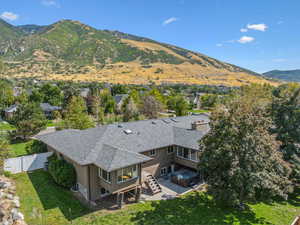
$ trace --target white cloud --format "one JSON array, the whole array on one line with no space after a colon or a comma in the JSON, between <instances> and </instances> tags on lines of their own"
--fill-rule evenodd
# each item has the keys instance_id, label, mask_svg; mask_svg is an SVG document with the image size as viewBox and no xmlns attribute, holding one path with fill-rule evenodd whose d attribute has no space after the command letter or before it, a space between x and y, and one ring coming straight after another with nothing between
<instances>
[{"instance_id":1,"label":"white cloud","mask_svg":"<svg viewBox=\"0 0 300 225\"><path fill-rule=\"evenodd\" d=\"M222 47L224 45L221 43L216 44L217 47Z\"/></svg>"},{"instance_id":2,"label":"white cloud","mask_svg":"<svg viewBox=\"0 0 300 225\"><path fill-rule=\"evenodd\" d=\"M1 18L6 20L13 21L17 20L19 17L20 16L16 14L11 12L3 12L0 16Z\"/></svg>"},{"instance_id":3,"label":"white cloud","mask_svg":"<svg viewBox=\"0 0 300 225\"><path fill-rule=\"evenodd\" d=\"M241 28L240 31L240 32L244 32L243 33L248 31L249 30L245 28Z\"/></svg>"},{"instance_id":4,"label":"white cloud","mask_svg":"<svg viewBox=\"0 0 300 225\"><path fill-rule=\"evenodd\" d=\"M42 0L41 4L48 7L52 7L51 6L59 8L60 6L60 5L57 1L53 0Z\"/></svg>"},{"instance_id":5,"label":"white cloud","mask_svg":"<svg viewBox=\"0 0 300 225\"><path fill-rule=\"evenodd\" d=\"M163 21L163 25L165 26L171 23L178 21L178 18L174 17L171 17L167 19L168 20Z\"/></svg>"},{"instance_id":6,"label":"white cloud","mask_svg":"<svg viewBox=\"0 0 300 225\"><path fill-rule=\"evenodd\" d=\"M244 44L252 42L256 39L255 38L248 36L245 36L241 37L238 41L239 43Z\"/></svg>"},{"instance_id":7,"label":"white cloud","mask_svg":"<svg viewBox=\"0 0 300 225\"><path fill-rule=\"evenodd\" d=\"M247 27L249 29L260 31L264 32L265 31L267 30L268 26L265 24L248 24Z\"/></svg>"}]
</instances>

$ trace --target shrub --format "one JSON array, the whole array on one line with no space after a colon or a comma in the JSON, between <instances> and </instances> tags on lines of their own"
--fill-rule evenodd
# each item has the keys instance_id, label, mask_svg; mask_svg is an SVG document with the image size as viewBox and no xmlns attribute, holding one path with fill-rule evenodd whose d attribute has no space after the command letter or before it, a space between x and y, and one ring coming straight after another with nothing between
<instances>
[{"instance_id":1,"label":"shrub","mask_svg":"<svg viewBox=\"0 0 300 225\"><path fill-rule=\"evenodd\" d=\"M28 141L30 142L26 143L25 149L28 154L33 154L47 152L47 146L43 143L39 141L35 140L31 141Z\"/></svg>"},{"instance_id":2,"label":"shrub","mask_svg":"<svg viewBox=\"0 0 300 225\"><path fill-rule=\"evenodd\" d=\"M71 164L62 159L58 159L56 155L54 154L48 158L48 163L49 161L48 168L49 172L52 177L57 184L62 186L66 188L71 188L76 182L76 172L74 166Z\"/></svg>"}]
</instances>

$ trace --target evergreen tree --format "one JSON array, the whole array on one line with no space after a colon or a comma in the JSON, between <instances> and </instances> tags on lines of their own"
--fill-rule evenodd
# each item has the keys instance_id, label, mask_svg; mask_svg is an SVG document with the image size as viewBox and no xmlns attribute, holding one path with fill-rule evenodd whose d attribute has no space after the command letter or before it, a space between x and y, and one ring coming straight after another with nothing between
<instances>
[{"instance_id":1,"label":"evergreen tree","mask_svg":"<svg viewBox=\"0 0 300 225\"><path fill-rule=\"evenodd\" d=\"M69 128L76 129L85 129L89 128L94 127L94 123L93 122L87 113L87 111L86 106L84 101L81 97L73 96L70 100L69 104L67 106L66 111L64 115L64 119L62 122L62 126L59 128L64 129L71 129Z\"/></svg>"},{"instance_id":2,"label":"evergreen tree","mask_svg":"<svg viewBox=\"0 0 300 225\"><path fill-rule=\"evenodd\" d=\"M280 148L284 155L285 160L289 162L293 167L293 173L292 175L296 183L300 183L300 119L300 86L297 84L285 84L280 86L273 91L274 96L272 106L272 113L275 125L274 131L277 135L277 139L282 142Z\"/></svg>"},{"instance_id":3,"label":"evergreen tree","mask_svg":"<svg viewBox=\"0 0 300 225\"><path fill-rule=\"evenodd\" d=\"M2 80L0 80L0 111L2 108L2 110L9 106L13 104L14 100L13 92L13 88L12 88L11 84L6 81Z\"/></svg>"}]
</instances>

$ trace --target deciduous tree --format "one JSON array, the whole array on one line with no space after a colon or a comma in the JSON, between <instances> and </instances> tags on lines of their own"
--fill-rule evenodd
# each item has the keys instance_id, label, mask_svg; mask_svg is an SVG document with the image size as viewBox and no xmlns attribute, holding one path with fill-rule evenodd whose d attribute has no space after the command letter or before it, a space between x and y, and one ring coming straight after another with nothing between
<instances>
[{"instance_id":1,"label":"deciduous tree","mask_svg":"<svg viewBox=\"0 0 300 225\"><path fill-rule=\"evenodd\" d=\"M279 146L274 136L269 133L269 130L272 126L272 121L267 112L264 104L261 104L258 99L246 96L242 97L239 96L232 99L225 105L221 105L212 113L211 120L211 131L200 142L200 147L203 151L200 160L199 166L209 186L209 190L216 199L231 206L235 205L239 205L248 201L253 201L263 199L269 199L275 196L280 196L287 199L287 194L292 190L292 185L289 179L289 175L291 171L287 163L283 160L282 155L278 150Z\"/></svg>"}]
</instances>

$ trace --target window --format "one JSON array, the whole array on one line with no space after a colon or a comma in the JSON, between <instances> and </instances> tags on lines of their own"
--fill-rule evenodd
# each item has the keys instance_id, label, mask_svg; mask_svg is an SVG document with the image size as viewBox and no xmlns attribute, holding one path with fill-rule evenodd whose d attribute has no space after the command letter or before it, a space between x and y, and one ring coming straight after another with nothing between
<instances>
[{"instance_id":1,"label":"window","mask_svg":"<svg viewBox=\"0 0 300 225\"><path fill-rule=\"evenodd\" d=\"M134 166L127 167L119 170L117 171L118 183L124 182L135 178L138 177L137 166L138 165L134 165Z\"/></svg>"},{"instance_id":2,"label":"window","mask_svg":"<svg viewBox=\"0 0 300 225\"><path fill-rule=\"evenodd\" d=\"M164 167L162 169L161 167L160 174L161 176L162 174L162 176L167 174L167 169L168 168Z\"/></svg>"},{"instance_id":3,"label":"window","mask_svg":"<svg viewBox=\"0 0 300 225\"><path fill-rule=\"evenodd\" d=\"M109 183L111 183L111 173L104 170L100 168L99 169L98 174L100 178L101 178L105 181Z\"/></svg>"},{"instance_id":4,"label":"window","mask_svg":"<svg viewBox=\"0 0 300 225\"><path fill-rule=\"evenodd\" d=\"M167 152L168 154L172 154L174 151L174 150L173 146L169 146Z\"/></svg>"},{"instance_id":5,"label":"window","mask_svg":"<svg viewBox=\"0 0 300 225\"><path fill-rule=\"evenodd\" d=\"M183 157L183 149L181 147L177 147L177 155L181 157Z\"/></svg>"},{"instance_id":6,"label":"window","mask_svg":"<svg viewBox=\"0 0 300 225\"><path fill-rule=\"evenodd\" d=\"M183 157L187 159L189 159L189 149L185 148L183 150Z\"/></svg>"},{"instance_id":7,"label":"window","mask_svg":"<svg viewBox=\"0 0 300 225\"><path fill-rule=\"evenodd\" d=\"M149 156L150 155L151 156L155 156L156 154L156 150L150 150Z\"/></svg>"},{"instance_id":8,"label":"window","mask_svg":"<svg viewBox=\"0 0 300 225\"><path fill-rule=\"evenodd\" d=\"M177 156L182 158L194 161L198 161L199 160L198 158L198 154L196 150L188 149L189 148L184 148L177 146Z\"/></svg>"},{"instance_id":9,"label":"window","mask_svg":"<svg viewBox=\"0 0 300 225\"><path fill-rule=\"evenodd\" d=\"M191 160L195 161L199 160L197 158L197 152L194 150L189 151L192 153L190 153L191 155L190 159L191 157Z\"/></svg>"}]
</instances>

